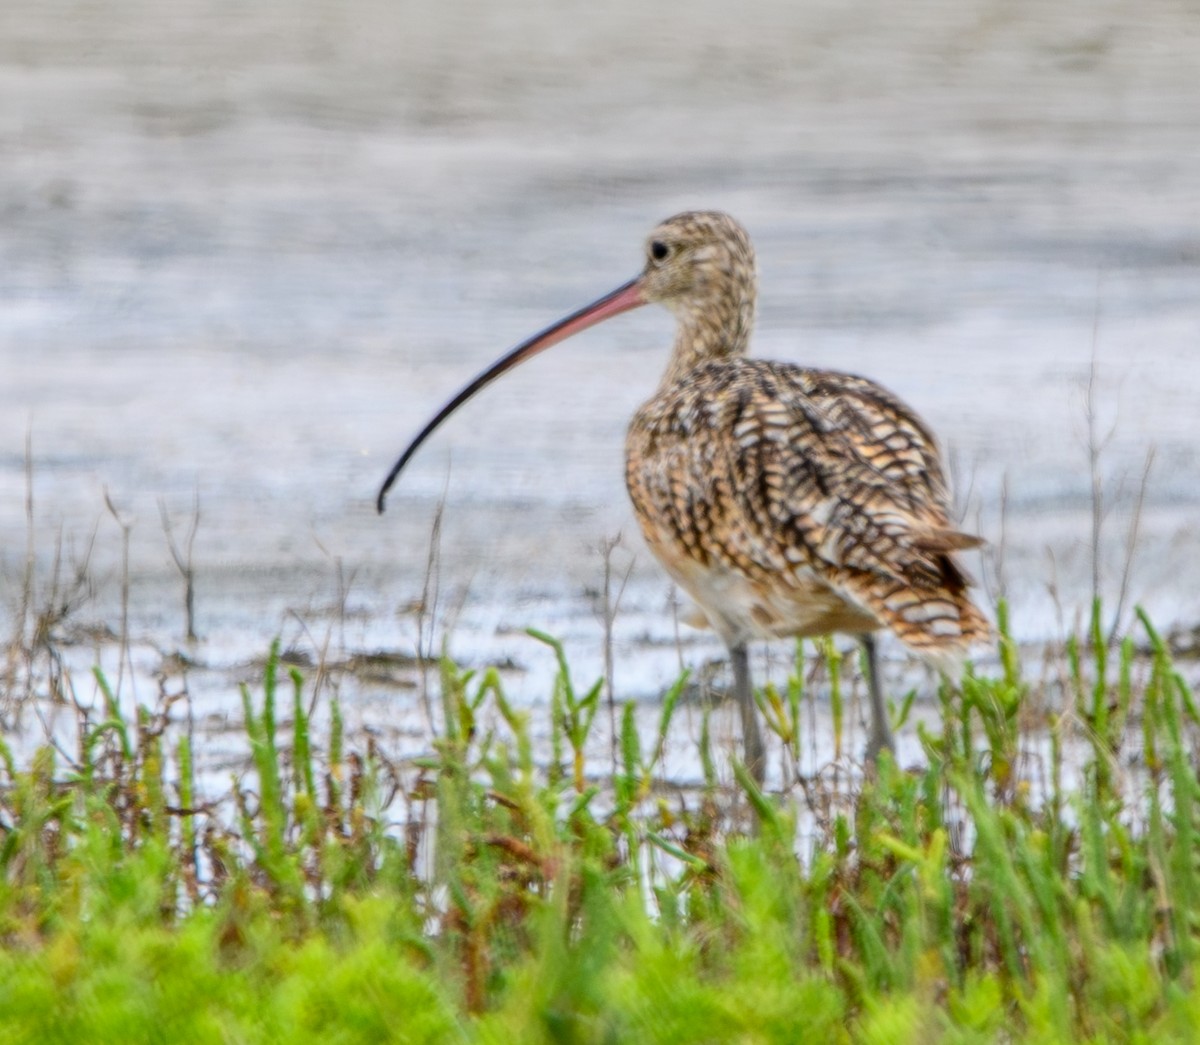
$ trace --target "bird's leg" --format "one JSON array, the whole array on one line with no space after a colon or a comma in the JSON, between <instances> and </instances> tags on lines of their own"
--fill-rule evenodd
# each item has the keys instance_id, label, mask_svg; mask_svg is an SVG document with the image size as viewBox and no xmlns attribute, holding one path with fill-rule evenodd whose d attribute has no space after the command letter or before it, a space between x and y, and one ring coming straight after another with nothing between
<instances>
[{"instance_id":1,"label":"bird's leg","mask_svg":"<svg viewBox=\"0 0 1200 1045\"><path fill-rule=\"evenodd\" d=\"M869 633L864 633L860 637L866 655L871 709L871 727L865 754L867 765L873 765L881 751L885 749L894 754L895 747L888 719L888 713L882 694L875 637Z\"/></svg>"},{"instance_id":2,"label":"bird's leg","mask_svg":"<svg viewBox=\"0 0 1200 1045\"><path fill-rule=\"evenodd\" d=\"M753 780L760 785L764 782L766 760L764 743L758 722L756 705L750 675L747 647L743 642L730 647L734 679L734 691L741 717L745 762Z\"/></svg>"}]
</instances>

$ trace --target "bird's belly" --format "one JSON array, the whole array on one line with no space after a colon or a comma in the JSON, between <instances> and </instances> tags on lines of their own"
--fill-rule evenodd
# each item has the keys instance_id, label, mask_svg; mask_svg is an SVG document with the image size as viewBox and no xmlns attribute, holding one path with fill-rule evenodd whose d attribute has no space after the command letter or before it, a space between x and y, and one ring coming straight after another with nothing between
<instances>
[{"instance_id":1,"label":"bird's belly","mask_svg":"<svg viewBox=\"0 0 1200 1045\"><path fill-rule=\"evenodd\" d=\"M709 624L730 644L787 637L806 637L838 632L859 634L877 630L883 624L874 614L818 578L801 570L759 581L727 566L713 564L703 565L691 559L663 552L662 547L652 543L652 547L674 580L695 601Z\"/></svg>"}]
</instances>

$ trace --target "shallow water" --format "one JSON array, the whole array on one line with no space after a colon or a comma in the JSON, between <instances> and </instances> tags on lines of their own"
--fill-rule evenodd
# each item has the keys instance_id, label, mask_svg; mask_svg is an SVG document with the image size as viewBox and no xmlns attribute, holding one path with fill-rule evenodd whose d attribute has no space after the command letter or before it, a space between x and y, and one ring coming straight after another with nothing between
<instances>
[{"instance_id":1,"label":"shallow water","mask_svg":"<svg viewBox=\"0 0 1200 1045\"><path fill-rule=\"evenodd\" d=\"M151 651L181 644L183 591L161 531L159 500L183 533L197 497L201 514L194 552L201 661L235 674L279 631L296 648L412 650L420 628L472 664L511 657L532 696L547 693L552 659L521 630L531 624L562 635L583 678L602 670L602 543L620 533L615 585L633 563L613 630L619 696L653 696L681 667L721 653L709 636L676 630L667 583L641 546L622 491L622 428L664 367L670 317L647 309L596 329L517 372L469 406L424 449L378 519L371 502L391 462L433 408L510 344L632 275L652 223L686 206L723 207L742 219L757 245L762 282L757 354L868 373L914 403L940 434L956 471L966 525L993 542L988 559L974 563L988 602L1003 586L1023 638L1057 636L1090 601L1092 493L1084 399L1092 364L1105 507L1100 588L1115 603L1131 511L1147 452L1154 449L1129 590L1165 627L1200 620L1200 460L1195 403L1200 372L1200 109L1194 98L1200 27L1185 4L916 4L899 25L885 4L765 3L731 23L723 5L610 3L573 10L470 2L436 12L375 0L237 5L208 0L121 3L16 3L0 13L0 490L0 612L16 615L27 554L26 437L32 446L33 548L45 600L60 534L67 562L88 558L94 591L74 619L113 624L119 608L123 540L105 493L130 529L131 631ZM410 610L423 592L436 502L445 499L432 634Z\"/></svg>"}]
</instances>

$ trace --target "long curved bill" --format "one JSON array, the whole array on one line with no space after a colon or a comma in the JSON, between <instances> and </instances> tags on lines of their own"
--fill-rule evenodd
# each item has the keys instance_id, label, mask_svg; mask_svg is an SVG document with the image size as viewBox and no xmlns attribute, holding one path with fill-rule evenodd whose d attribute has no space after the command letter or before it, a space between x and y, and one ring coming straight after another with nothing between
<instances>
[{"instance_id":1,"label":"long curved bill","mask_svg":"<svg viewBox=\"0 0 1200 1045\"><path fill-rule=\"evenodd\" d=\"M376 503L378 513L384 513L386 495L406 465L423 443L455 410L492 381L526 360L581 331L614 316L645 304L640 275L592 303L560 320L517 346L481 373L455 395L425 426L415 437L394 465L380 488Z\"/></svg>"}]
</instances>

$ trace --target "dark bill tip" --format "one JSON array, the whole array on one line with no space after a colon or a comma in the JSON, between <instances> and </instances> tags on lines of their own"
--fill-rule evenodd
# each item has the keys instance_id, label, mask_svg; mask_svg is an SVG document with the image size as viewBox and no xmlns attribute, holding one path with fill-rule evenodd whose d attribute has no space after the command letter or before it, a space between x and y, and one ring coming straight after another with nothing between
<instances>
[{"instance_id":1,"label":"dark bill tip","mask_svg":"<svg viewBox=\"0 0 1200 1045\"><path fill-rule=\"evenodd\" d=\"M518 345L478 375L441 408L415 437L390 470L379 491L376 501L377 513L384 513L386 496L406 465L423 443L455 410L488 384L517 365L577 333L606 319L646 303L641 292L639 276L594 302L571 314Z\"/></svg>"}]
</instances>

